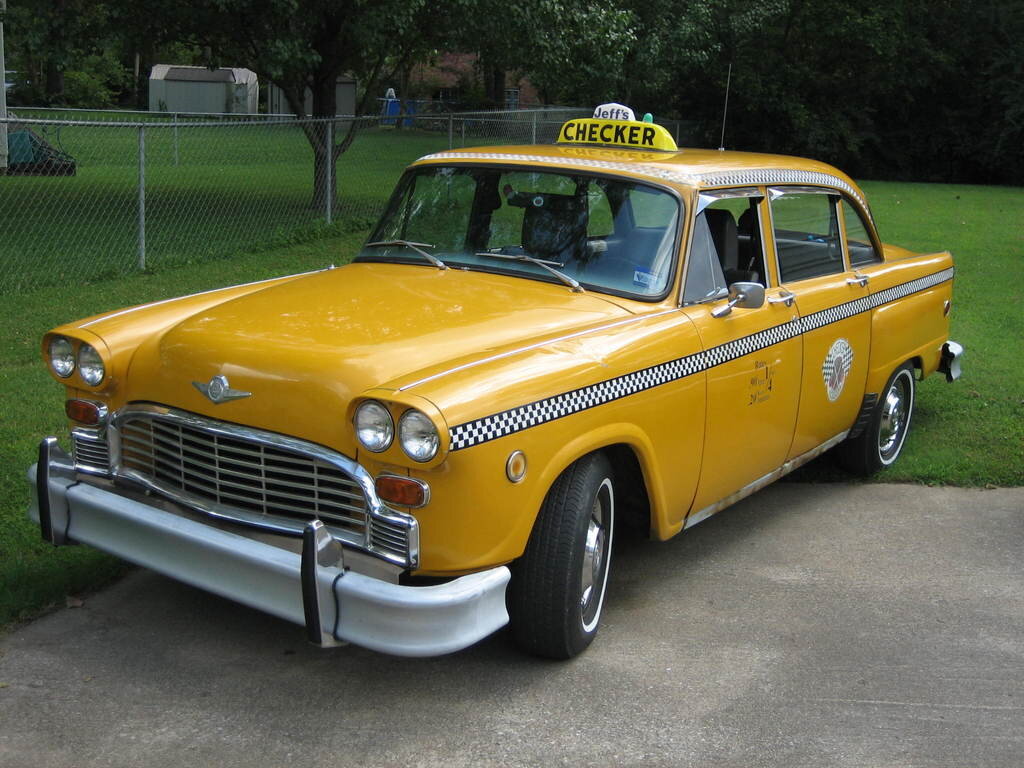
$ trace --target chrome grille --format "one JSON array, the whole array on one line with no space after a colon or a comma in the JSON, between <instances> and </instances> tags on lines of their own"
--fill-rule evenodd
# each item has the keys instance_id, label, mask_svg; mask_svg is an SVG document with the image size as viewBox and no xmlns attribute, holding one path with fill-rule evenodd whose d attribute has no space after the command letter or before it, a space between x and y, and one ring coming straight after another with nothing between
<instances>
[{"instance_id":1,"label":"chrome grille","mask_svg":"<svg viewBox=\"0 0 1024 768\"><path fill-rule=\"evenodd\" d=\"M307 521L317 517L328 525L365 537L367 519L365 498L359 485L344 472L324 461L292 451L181 423L154 418L133 416L120 422L121 466L152 480L163 489L174 490L221 505L263 515Z\"/></svg>"},{"instance_id":2,"label":"chrome grille","mask_svg":"<svg viewBox=\"0 0 1024 768\"><path fill-rule=\"evenodd\" d=\"M78 471L94 474L108 474L110 469L110 455L108 443L105 434L99 430L75 429L71 432L72 440L72 447L75 466Z\"/></svg>"}]
</instances>

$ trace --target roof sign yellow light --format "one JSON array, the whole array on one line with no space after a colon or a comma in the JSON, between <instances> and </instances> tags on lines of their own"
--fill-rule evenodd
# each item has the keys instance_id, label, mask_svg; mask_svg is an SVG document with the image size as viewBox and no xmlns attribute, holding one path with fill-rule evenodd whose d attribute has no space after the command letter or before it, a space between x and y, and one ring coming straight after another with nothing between
<instances>
[{"instance_id":1,"label":"roof sign yellow light","mask_svg":"<svg viewBox=\"0 0 1024 768\"><path fill-rule=\"evenodd\" d=\"M636 121L632 110L619 104L606 104L595 108L594 117L567 121L560 129L557 143L588 144L668 151L678 151L677 146L668 131L663 127L647 121Z\"/></svg>"}]
</instances>

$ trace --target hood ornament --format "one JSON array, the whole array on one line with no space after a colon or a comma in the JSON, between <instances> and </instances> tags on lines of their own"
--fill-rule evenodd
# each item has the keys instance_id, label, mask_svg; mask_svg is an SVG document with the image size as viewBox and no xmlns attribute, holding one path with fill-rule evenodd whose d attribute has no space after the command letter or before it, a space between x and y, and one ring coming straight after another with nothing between
<instances>
[{"instance_id":1,"label":"hood ornament","mask_svg":"<svg viewBox=\"0 0 1024 768\"><path fill-rule=\"evenodd\" d=\"M204 383L196 381L192 382L193 386L213 403L218 404L251 396L251 392L232 389L226 376L222 375L215 375L208 383Z\"/></svg>"}]
</instances>

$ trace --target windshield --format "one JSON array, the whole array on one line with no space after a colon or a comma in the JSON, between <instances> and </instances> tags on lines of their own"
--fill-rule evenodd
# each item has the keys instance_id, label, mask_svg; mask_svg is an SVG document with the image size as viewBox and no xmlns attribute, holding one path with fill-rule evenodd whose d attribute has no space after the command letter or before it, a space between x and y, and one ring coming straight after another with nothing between
<instances>
[{"instance_id":1,"label":"windshield","mask_svg":"<svg viewBox=\"0 0 1024 768\"><path fill-rule=\"evenodd\" d=\"M589 289L642 298L662 297L668 290L673 270L680 206L676 197L665 190L626 179L495 168L426 166L406 172L386 211L357 261L385 260L430 266L421 253L423 248L450 268L477 269L555 282L560 278L525 256L540 261Z\"/></svg>"}]
</instances>

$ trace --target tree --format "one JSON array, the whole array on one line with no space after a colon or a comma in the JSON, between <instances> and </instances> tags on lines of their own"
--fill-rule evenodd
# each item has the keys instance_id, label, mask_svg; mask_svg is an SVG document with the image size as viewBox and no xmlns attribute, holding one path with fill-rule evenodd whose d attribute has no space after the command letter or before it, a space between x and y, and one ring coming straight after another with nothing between
<instances>
[{"instance_id":1,"label":"tree","mask_svg":"<svg viewBox=\"0 0 1024 768\"><path fill-rule=\"evenodd\" d=\"M101 56L108 37L108 7L105 3L86 0L20 0L16 3L9 3L5 18L9 68L18 70L20 79L29 83L28 87L22 84L17 95L21 102L49 105L64 103L64 73L89 56Z\"/></svg>"},{"instance_id":2,"label":"tree","mask_svg":"<svg viewBox=\"0 0 1024 768\"><path fill-rule=\"evenodd\" d=\"M460 51L476 53L487 99L493 106L504 103L505 76L508 71L518 71L528 76L546 98L568 100L574 103L589 103L596 98L601 99L614 91L620 77L622 54L630 45L629 13L610 0L599 0L586 4L572 3L567 0L454 0L447 42Z\"/></svg>"},{"instance_id":3,"label":"tree","mask_svg":"<svg viewBox=\"0 0 1024 768\"><path fill-rule=\"evenodd\" d=\"M353 72L363 84L363 96L357 112L364 113L375 97L382 72L392 65L418 53L443 25L438 24L439 6L422 0L217 0L200 4L187 4L172 0L136 0L131 6L136 18L160 19L161 27L180 41L187 41L210 51L209 64L227 63L246 66L280 88L291 110L299 118L321 118L325 122L302 122L302 127L314 155L314 207L322 208L336 200L336 173L327 174L355 138L356 124L351 122L345 136L328 147L326 119L337 116L336 81L341 74ZM312 110L306 114L305 97L307 88L312 92Z\"/></svg>"}]
</instances>

